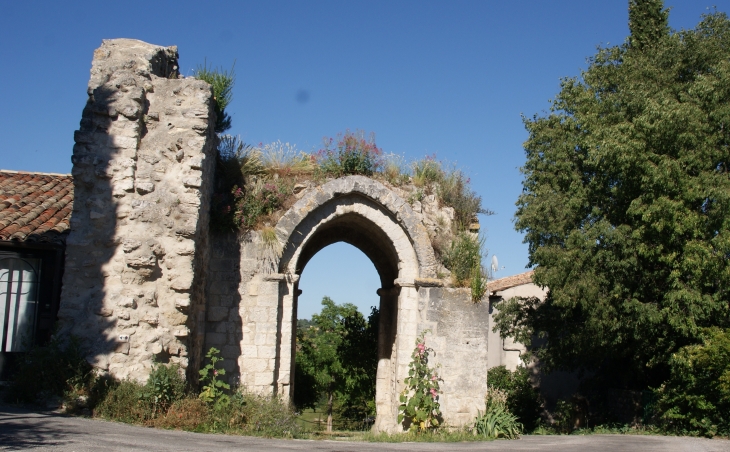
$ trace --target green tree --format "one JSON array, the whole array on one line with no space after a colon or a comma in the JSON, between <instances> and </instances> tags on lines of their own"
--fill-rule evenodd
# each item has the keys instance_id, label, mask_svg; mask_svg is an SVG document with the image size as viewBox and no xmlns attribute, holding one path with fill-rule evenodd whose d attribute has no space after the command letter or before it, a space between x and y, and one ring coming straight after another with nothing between
<instances>
[{"instance_id":1,"label":"green tree","mask_svg":"<svg viewBox=\"0 0 730 452\"><path fill-rule=\"evenodd\" d=\"M717 435L730 436L730 329L709 328L705 331L703 343L684 347L674 354L670 360L671 375L668 381L656 390L658 410L661 414L660 423L667 429L679 434L703 435L711 437Z\"/></svg>"},{"instance_id":2,"label":"green tree","mask_svg":"<svg viewBox=\"0 0 730 452\"><path fill-rule=\"evenodd\" d=\"M523 191L517 203L516 228L524 233L529 247L529 265L535 267L534 282L550 289L545 301L515 299L501 306L496 328L527 344L536 334L546 339L534 351L546 369L585 369L609 380L612 386L639 389L658 386L669 377L669 357L683 346L700 343L704 327L730 327L730 176L730 22L724 13L705 15L695 29L664 33L666 18L659 1L631 1L632 35L625 45L599 49L580 77L562 79L561 88L547 115L524 120L530 138L526 141Z\"/></svg>"},{"instance_id":3,"label":"green tree","mask_svg":"<svg viewBox=\"0 0 730 452\"><path fill-rule=\"evenodd\" d=\"M377 327L378 311L374 308L367 323L355 305L349 303L338 305L328 297L323 297L321 312L312 316L311 322L302 322L301 327L297 329L297 342L294 399L299 408L312 407L324 396L326 401L327 421L327 432L332 430L333 412L336 406L347 412L360 414L368 409L374 399L375 373L377 366Z\"/></svg>"},{"instance_id":4,"label":"green tree","mask_svg":"<svg viewBox=\"0 0 730 452\"><path fill-rule=\"evenodd\" d=\"M669 11L663 8L663 0L629 0L629 22L630 36L629 41L631 46L640 50L644 50L648 47L653 46L663 38L669 34L670 30L668 23Z\"/></svg>"},{"instance_id":5,"label":"green tree","mask_svg":"<svg viewBox=\"0 0 730 452\"><path fill-rule=\"evenodd\" d=\"M358 310L343 319L344 334L341 342L338 347L338 351L343 367L345 375L345 388L340 397L343 417L351 419L362 419L375 414L375 396L378 355L377 351L379 323L379 310L373 306L367 320Z\"/></svg>"}]
</instances>

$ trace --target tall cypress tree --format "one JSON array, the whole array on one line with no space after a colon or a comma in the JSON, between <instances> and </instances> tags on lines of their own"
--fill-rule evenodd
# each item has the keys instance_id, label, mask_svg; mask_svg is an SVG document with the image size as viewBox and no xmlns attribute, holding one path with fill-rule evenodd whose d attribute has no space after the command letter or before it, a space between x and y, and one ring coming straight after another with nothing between
<instances>
[{"instance_id":1,"label":"tall cypress tree","mask_svg":"<svg viewBox=\"0 0 730 452\"><path fill-rule=\"evenodd\" d=\"M629 18L630 40L631 47L640 50L653 46L663 37L669 34L669 28L668 21L669 11L663 8L663 0L629 0Z\"/></svg>"}]
</instances>

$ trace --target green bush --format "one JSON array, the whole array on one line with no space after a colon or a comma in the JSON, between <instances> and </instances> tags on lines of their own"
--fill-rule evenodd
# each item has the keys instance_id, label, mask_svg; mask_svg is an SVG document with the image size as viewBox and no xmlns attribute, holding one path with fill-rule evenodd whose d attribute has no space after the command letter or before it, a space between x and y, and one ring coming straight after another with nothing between
<instances>
[{"instance_id":1,"label":"green bush","mask_svg":"<svg viewBox=\"0 0 730 452\"><path fill-rule=\"evenodd\" d=\"M543 402L538 390L532 386L529 377L529 370L523 366L518 367L514 372L510 371L504 366L497 366L488 370L487 375L487 380L490 387L496 388L506 393L506 405L507 409L518 417L528 432L534 430L538 425L540 421L540 415L542 410Z\"/></svg>"},{"instance_id":2,"label":"green bush","mask_svg":"<svg viewBox=\"0 0 730 452\"><path fill-rule=\"evenodd\" d=\"M675 433L687 435L698 435L711 437L717 435L730 436L730 329L711 328L705 331L703 343L684 347L672 356L669 362L671 375L669 380L655 391L659 422L662 428Z\"/></svg>"},{"instance_id":3,"label":"green bush","mask_svg":"<svg viewBox=\"0 0 730 452\"><path fill-rule=\"evenodd\" d=\"M169 365L159 364L155 364L144 387L142 396L152 406L154 415L156 416L167 411L173 403L183 398L186 394L186 381L182 373L180 366L176 364Z\"/></svg>"},{"instance_id":4,"label":"green bush","mask_svg":"<svg viewBox=\"0 0 730 452\"><path fill-rule=\"evenodd\" d=\"M324 148L318 151L315 157L319 165L319 170L324 176L335 177L358 174L368 176L379 170L382 165L382 152L375 143L374 133L367 139L364 132L359 130L353 133L348 130L343 134L338 135L337 141L331 138L325 139Z\"/></svg>"},{"instance_id":5,"label":"green bush","mask_svg":"<svg viewBox=\"0 0 730 452\"><path fill-rule=\"evenodd\" d=\"M109 380L104 390L98 391L103 394L94 410L94 415L107 419L136 424L143 424L152 419L165 415L172 405L186 396L186 382L178 365L155 364L145 385L129 379L120 381Z\"/></svg>"},{"instance_id":6,"label":"green bush","mask_svg":"<svg viewBox=\"0 0 730 452\"><path fill-rule=\"evenodd\" d=\"M288 402L277 396L255 394L244 391L238 391L233 395L231 405L233 413L237 413L237 419L241 419L245 425L243 429L246 433L269 437L294 437L298 431L298 427L296 423L296 416Z\"/></svg>"},{"instance_id":7,"label":"green bush","mask_svg":"<svg viewBox=\"0 0 730 452\"><path fill-rule=\"evenodd\" d=\"M123 381L111 383L107 391L105 396L96 407L94 411L94 415L105 419L118 421L135 424L141 424L150 419L154 418L155 412L151 400L147 397L144 385L132 380L121 380Z\"/></svg>"},{"instance_id":8,"label":"green bush","mask_svg":"<svg viewBox=\"0 0 730 452\"><path fill-rule=\"evenodd\" d=\"M480 410L474 424L474 429L476 434L487 438L498 438L513 439L519 437L523 427L516 416L510 412L505 406L497 404L488 405L483 413Z\"/></svg>"},{"instance_id":9,"label":"green bush","mask_svg":"<svg viewBox=\"0 0 730 452\"><path fill-rule=\"evenodd\" d=\"M37 346L21 356L11 380L11 384L6 394L6 401L13 403L42 403L51 396L65 396L72 397L76 394L88 396L90 388L93 384L95 377L92 371L92 367L85 359L85 352L78 338L72 337L65 344L55 337L45 346Z\"/></svg>"},{"instance_id":10,"label":"green bush","mask_svg":"<svg viewBox=\"0 0 730 452\"><path fill-rule=\"evenodd\" d=\"M483 238L476 237L469 233L463 232L458 234L452 242L450 248L445 252L443 257L445 266L452 272L453 281L456 286L464 287L468 285L475 269L481 269L481 261L483 252L484 242Z\"/></svg>"},{"instance_id":11,"label":"green bush","mask_svg":"<svg viewBox=\"0 0 730 452\"><path fill-rule=\"evenodd\" d=\"M442 203L454 208L454 218L456 225L457 231L463 231L468 229L471 223L475 222L478 214L491 214L492 212L481 207L482 198L469 188L470 181L460 170L454 170L444 173L437 186L437 194Z\"/></svg>"}]
</instances>

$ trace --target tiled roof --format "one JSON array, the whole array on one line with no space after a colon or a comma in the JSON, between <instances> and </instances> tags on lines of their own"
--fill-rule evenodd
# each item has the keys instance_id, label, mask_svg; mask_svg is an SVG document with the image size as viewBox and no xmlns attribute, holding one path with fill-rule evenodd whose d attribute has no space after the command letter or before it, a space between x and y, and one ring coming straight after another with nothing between
<instances>
[{"instance_id":1,"label":"tiled roof","mask_svg":"<svg viewBox=\"0 0 730 452\"><path fill-rule=\"evenodd\" d=\"M68 234L73 204L74 185L71 175L22 172L0 170L0 241L63 243Z\"/></svg>"},{"instance_id":2,"label":"tiled roof","mask_svg":"<svg viewBox=\"0 0 730 452\"><path fill-rule=\"evenodd\" d=\"M533 270L527 272L491 281L488 282L488 289L491 294L524 284L532 283Z\"/></svg>"}]
</instances>

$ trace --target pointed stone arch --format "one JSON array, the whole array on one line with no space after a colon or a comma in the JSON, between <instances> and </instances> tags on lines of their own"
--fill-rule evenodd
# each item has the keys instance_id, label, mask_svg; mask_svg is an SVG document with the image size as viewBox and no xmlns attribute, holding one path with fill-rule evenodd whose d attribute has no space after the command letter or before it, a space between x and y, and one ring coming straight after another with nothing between
<instances>
[{"instance_id":1,"label":"pointed stone arch","mask_svg":"<svg viewBox=\"0 0 730 452\"><path fill-rule=\"evenodd\" d=\"M263 394L274 393L286 398L292 396L299 278L310 259L326 246L341 241L357 247L372 261L380 277L381 286L377 291L380 301L375 431L401 432L402 427L397 421L399 401L417 334L429 329L427 341L436 351L432 358L444 380L441 404L445 422L455 426L471 422L482 405L486 389L488 305L473 303L468 289L443 287L443 281L437 278L438 263L425 226L424 213L418 213L393 190L374 180L361 176L347 176L309 189L278 221L274 229L282 256L273 257L260 232L252 231L242 237L213 238L207 301L205 348L221 348L229 376L249 390Z\"/></svg>"},{"instance_id":2,"label":"pointed stone arch","mask_svg":"<svg viewBox=\"0 0 730 452\"><path fill-rule=\"evenodd\" d=\"M400 238L407 238L415 255L415 268L409 268L408 273L413 278L434 278L436 274L436 261L428 234L408 203L382 184L365 176L349 176L331 181L309 192L284 214L276 226L277 236L285 248L279 267L280 272L290 271L294 273L297 268L288 268L291 258L301 250L300 246L309 236L303 232L312 232L334 220L347 222L340 219L343 215L352 214L368 219L390 238L393 245L399 246L402 253L406 252L405 243L401 243ZM357 227L359 222L355 221L351 223Z\"/></svg>"},{"instance_id":3,"label":"pointed stone arch","mask_svg":"<svg viewBox=\"0 0 730 452\"><path fill-rule=\"evenodd\" d=\"M427 232L414 213L410 205L393 192L378 182L362 176L350 176L331 181L305 194L279 221L276 228L277 236L283 245L283 253L278 265L279 274L288 276L286 293L282 298L283 318L292 318L292 326L296 321L299 276L310 259L323 248L336 242L346 242L361 250L374 264L381 280L381 287L378 291L381 311L378 344L378 363L376 388L377 430L396 431L398 382L405 377L407 361L417 334L418 292L414 282L421 278L433 278L436 274L436 262ZM275 377L281 392L290 394L293 382L295 345L295 334L283 326L279 346L281 364Z\"/></svg>"}]
</instances>

